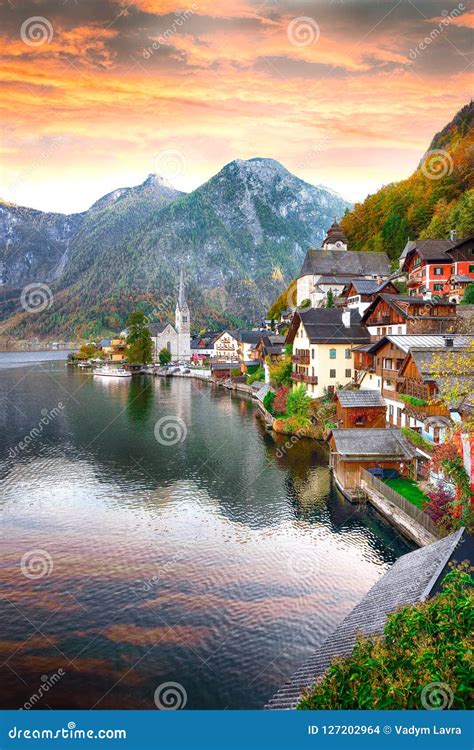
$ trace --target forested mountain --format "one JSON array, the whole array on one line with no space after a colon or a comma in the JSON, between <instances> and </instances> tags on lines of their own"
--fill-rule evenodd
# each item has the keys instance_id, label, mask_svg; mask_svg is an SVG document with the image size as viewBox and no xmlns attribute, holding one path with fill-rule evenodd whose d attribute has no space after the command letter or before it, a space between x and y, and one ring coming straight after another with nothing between
<instances>
[{"instance_id":1,"label":"forested mountain","mask_svg":"<svg viewBox=\"0 0 474 750\"><path fill-rule=\"evenodd\" d=\"M330 190L310 185L294 176L279 163L268 158L232 161L201 187L188 194L178 193L158 177L150 176L142 186L117 190L99 200L84 214L66 217L38 212L42 225L54 218L55 240L60 244L53 255L44 248L52 240L46 233L32 238L16 232L15 212L32 211L2 204L7 215L3 240L5 244L3 301L0 310L6 320L2 330L18 336L90 336L122 326L130 310L138 304L158 321L173 313L179 270L183 266L194 324L199 326L253 321L261 316L272 299L298 271L308 246L319 244L334 217L340 217L349 204ZM23 312L19 304L21 288L27 282L47 283L53 292L53 304L43 311L32 314ZM25 247L30 247L27 260L22 256Z\"/></svg>"},{"instance_id":2,"label":"forested mountain","mask_svg":"<svg viewBox=\"0 0 474 750\"><path fill-rule=\"evenodd\" d=\"M460 110L453 119L440 133L436 134L414 173L407 179L384 187L348 212L340 222L346 233L352 250L384 251L393 259L398 258L408 239L423 238L441 239L448 238L450 229L456 229L459 237L474 233L474 103L472 102Z\"/></svg>"}]
</instances>

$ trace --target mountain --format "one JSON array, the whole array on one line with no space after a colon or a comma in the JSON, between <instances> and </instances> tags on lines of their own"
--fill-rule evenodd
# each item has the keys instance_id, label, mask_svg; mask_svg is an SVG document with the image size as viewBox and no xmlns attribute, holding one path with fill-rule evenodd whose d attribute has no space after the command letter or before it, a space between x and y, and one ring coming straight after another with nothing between
<instances>
[{"instance_id":1,"label":"mountain","mask_svg":"<svg viewBox=\"0 0 474 750\"><path fill-rule=\"evenodd\" d=\"M89 337L122 326L128 314L137 304L156 320L163 320L173 312L180 265L184 269L194 325L226 325L259 319L271 300L298 271L308 246L318 244L335 217L339 218L350 205L339 196L326 188L312 186L293 175L278 162L268 158L232 161L204 184L189 194L180 193L159 177L151 174L141 186L116 190L103 197L84 213L66 217L0 204L5 213L4 232L0 240L5 245L3 301L0 305L0 313L6 321L2 330L18 336L44 335ZM55 301L48 309L34 314L24 313L19 305L20 287L33 282L49 284ZM19 232L16 212L24 212L24 227ZM28 211L33 217L28 235ZM33 227L42 226L39 236Z\"/></svg>"},{"instance_id":2,"label":"mountain","mask_svg":"<svg viewBox=\"0 0 474 750\"><path fill-rule=\"evenodd\" d=\"M460 238L474 233L474 103L472 102L460 110L453 119L440 133L436 134L414 173L405 180L387 185L361 203L354 206L353 210L345 215L341 222L348 238L350 247L357 250L383 250L393 259L398 258L408 239L423 238L439 239L448 238L450 229L456 229Z\"/></svg>"}]
</instances>

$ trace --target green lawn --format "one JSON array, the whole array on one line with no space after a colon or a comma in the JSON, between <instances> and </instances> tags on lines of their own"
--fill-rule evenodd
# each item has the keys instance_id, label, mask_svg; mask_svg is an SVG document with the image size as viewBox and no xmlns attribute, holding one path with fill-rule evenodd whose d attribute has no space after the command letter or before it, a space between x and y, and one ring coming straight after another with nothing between
<instances>
[{"instance_id":1,"label":"green lawn","mask_svg":"<svg viewBox=\"0 0 474 750\"><path fill-rule=\"evenodd\" d=\"M420 509L423 509L425 502L429 500L425 494L420 490L418 484L412 480L401 478L396 479L390 479L385 481L385 483Z\"/></svg>"}]
</instances>

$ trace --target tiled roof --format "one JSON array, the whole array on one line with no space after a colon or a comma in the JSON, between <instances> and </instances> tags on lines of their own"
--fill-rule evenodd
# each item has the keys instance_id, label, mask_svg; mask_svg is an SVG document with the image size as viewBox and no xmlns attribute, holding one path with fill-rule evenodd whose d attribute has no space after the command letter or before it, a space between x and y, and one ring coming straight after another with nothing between
<instances>
[{"instance_id":1,"label":"tiled roof","mask_svg":"<svg viewBox=\"0 0 474 750\"><path fill-rule=\"evenodd\" d=\"M345 408L364 407L383 407L387 404L379 391L371 390L364 390L352 391L340 390L336 393L340 404Z\"/></svg>"},{"instance_id":2,"label":"tiled roof","mask_svg":"<svg viewBox=\"0 0 474 750\"><path fill-rule=\"evenodd\" d=\"M474 283L474 277L472 277L468 275L454 275L450 278L457 282L466 283Z\"/></svg>"},{"instance_id":3,"label":"tiled roof","mask_svg":"<svg viewBox=\"0 0 474 750\"><path fill-rule=\"evenodd\" d=\"M148 326L149 329L152 337L155 337L162 333L169 324L174 331L174 327L171 323L165 322L167 323L153 323Z\"/></svg>"},{"instance_id":4,"label":"tiled roof","mask_svg":"<svg viewBox=\"0 0 474 750\"><path fill-rule=\"evenodd\" d=\"M417 307L427 307L434 308L440 307L453 306L453 302L434 299L425 299L418 297L393 294L385 294L381 293L376 297L365 311L362 318L364 323L382 300L385 302L394 310L405 319L417 319L417 313L408 313L408 306ZM453 319L456 317L455 313L452 315L443 316L443 320ZM424 315L423 318L429 318L430 316Z\"/></svg>"},{"instance_id":5,"label":"tiled roof","mask_svg":"<svg viewBox=\"0 0 474 750\"><path fill-rule=\"evenodd\" d=\"M372 344L368 347L368 351L375 352L383 344L388 341L394 344L398 348L406 353L413 348L431 348L444 347L445 343L445 339L449 334L438 335L436 334L421 334L417 335L413 334L401 335L388 334ZM467 347L473 336L465 335L452 334L455 349L456 347Z\"/></svg>"},{"instance_id":6,"label":"tiled roof","mask_svg":"<svg viewBox=\"0 0 474 750\"><path fill-rule=\"evenodd\" d=\"M365 343L370 340L370 336L366 328L360 324L360 313L356 310L350 310L350 326L346 327L343 323L341 310L336 308L313 308L305 311L299 311L298 314L304 326L307 335L311 343Z\"/></svg>"},{"instance_id":7,"label":"tiled roof","mask_svg":"<svg viewBox=\"0 0 474 750\"><path fill-rule=\"evenodd\" d=\"M339 284L349 284L353 280L351 276L338 276L340 277L322 275L318 280L316 285Z\"/></svg>"},{"instance_id":8,"label":"tiled roof","mask_svg":"<svg viewBox=\"0 0 474 750\"><path fill-rule=\"evenodd\" d=\"M351 654L359 632L366 636L381 635L388 615L403 606L412 605L427 598L434 591L440 577L444 573L446 565L458 546L463 533L462 529L444 538L400 557L390 569L380 578L359 603L339 625L330 636L271 699L267 705L266 709L294 709L304 691L312 686L316 680L325 673L334 657L346 657Z\"/></svg>"},{"instance_id":9,"label":"tiled roof","mask_svg":"<svg viewBox=\"0 0 474 750\"><path fill-rule=\"evenodd\" d=\"M452 261L452 257L445 252L453 247L454 243L450 240L438 240L426 239L415 241L414 246L407 252L409 253L416 251L423 260L431 261L450 262Z\"/></svg>"},{"instance_id":10,"label":"tiled roof","mask_svg":"<svg viewBox=\"0 0 474 750\"><path fill-rule=\"evenodd\" d=\"M347 457L348 460L357 459L362 456L382 456L387 458L394 457L412 458L416 453L414 446L405 438L400 429L394 428L379 429L363 428L350 428L348 429L334 429L331 433L334 439L336 450L342 456Z\"/></svg>"},{"instance_id":11,"label":"tiled roof","mask_svg":"<svg viewBox=\"0 0 474 750\"><path fill-rule=\"evenodd\" d=\"M249 330L241 329L238 333L238 337L241 342L244 343L256 344L262 337L266 333L266 329L258 330Z\"/></svg>"},{"instance_id":12,"label":"tiled roof","mask_svg":"<svg viewBox=\"0 0 474 750\"><path fill-rule=\"evenodd\" d=\"M386 254L378 252L362 252L338 250L310 249L307 253L299 276L312 275L342 275L347 278L348 269L353 277L362 276L388 276L390 272L390 263Z\"/></svg>"}]
</instances>

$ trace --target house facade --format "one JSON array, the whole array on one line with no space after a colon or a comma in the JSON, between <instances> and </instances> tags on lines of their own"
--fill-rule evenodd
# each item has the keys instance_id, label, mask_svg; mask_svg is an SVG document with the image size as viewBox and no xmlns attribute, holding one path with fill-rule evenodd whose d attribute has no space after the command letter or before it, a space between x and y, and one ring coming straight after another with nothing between
<instances>
[{"instance_id":1,"label":"house facade","mask_svg":"<svg viewBox=\"0 0 474 750\"><path fill-rule=\"evenodd\" d=\"M462 298L466 286L474 281L474 237L457 240L453 232L450 240L421 240L409 242L402 255L403 259L401 268L408 274L408 285L411 296L426 296L437 295L447 297L452 301L459 302Z\"/></svg>"},{"instance_id":2,"label":"house facade","mask_svg":"<svg viewBox=\"0 0 474 750\"><path fill-rule=\"evenodd\" d=\"M293 348L292 360L293 364L292 379L295 384L303 383L309 395L313 398L320 398L329 392L334 392L336 388L352 382L354 377L354 364L352 356L352 347L369 342L369 335L366 329L361 325L359 312L352 310L341 311L336 308L318 308L296 311L286 338L286 343L292 344Z\"/></svg>"},{"instance_id":3,"label":"house facade","mask_svg":"<svg viewBox=\"0 0 474 750\"><path fill-rule=\"evenodd\" d=\"M392 281L388 280L380 282L374 279L351 279L349 283L343 289L341 296L344 300L347 307L351 309L357 309L362 316L369 306L376 298L380 293L398 295L399 291Z\"/></svg>"},{"instance_id":4,"label":"house facade","mask_svg":"<svg viewBox=\"0 0 474 750\"><path fill-rule=\"evenodd\" d=\"M365 311L362 317L362 322L367 328L372 338L379 338L386 335L401 335L413 333L441 333L448 330L456 320L456 304L448 301L390 294L379 294Z\"/></svg>"},{"instance_id":5,"label":"house facade","mask_svg":"<svg viewBox=\"0 0 474 750\"><path fill-rule=\"evenodd\" d=\"M239 336L238 331L231 331L225 330L216 337L213 347L213 356L217 359L224 361L234 361L238 360L239 352Z\"/></svg>"}]
</instances>

